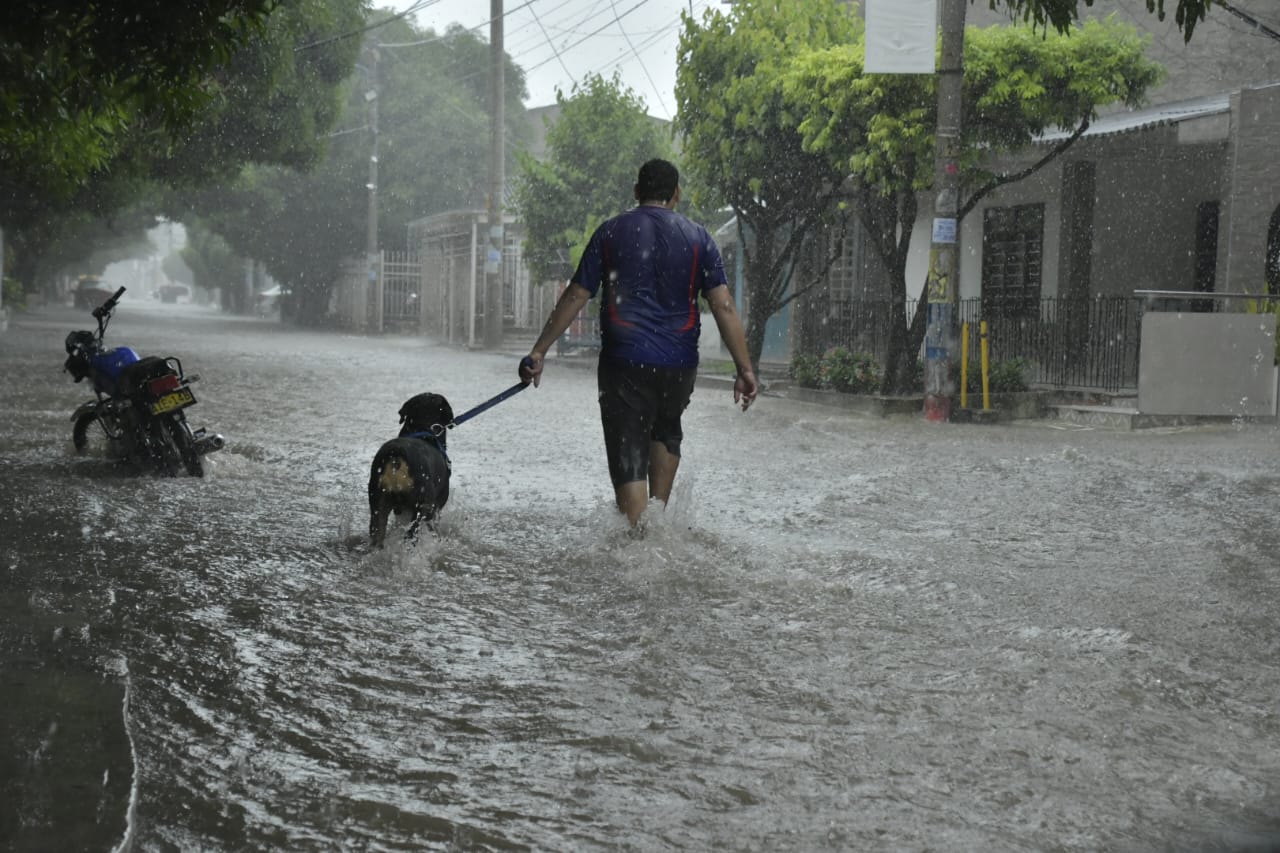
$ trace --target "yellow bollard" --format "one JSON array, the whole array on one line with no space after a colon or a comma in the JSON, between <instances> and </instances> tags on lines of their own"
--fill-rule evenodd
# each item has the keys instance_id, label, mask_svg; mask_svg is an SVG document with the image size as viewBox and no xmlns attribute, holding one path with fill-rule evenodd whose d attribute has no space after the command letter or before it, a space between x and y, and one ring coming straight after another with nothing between
<instances>
[{"instance_id":1,"label":"yellow bollard","mask_svg":"<svg viewBox=\"0 0 1280 853\"><path fill-rule=\"evenodd\" d=\"M990 411L989 378L989 347L987 322L985 320L980 322L980 342L982 381L983 405L983 411Z\"/></svg>"},{"instance_id":2,"label":"yellow bollard","mask_svg":"<svg viewBox=\"0 0 1280 853\"><path fill-rule=\"evenodd\" d=\"M967 378L969 342L969 322L962 323L961 346L960 387L960 408L963 409L967 408Z\"/></svg>"}]
</instances>

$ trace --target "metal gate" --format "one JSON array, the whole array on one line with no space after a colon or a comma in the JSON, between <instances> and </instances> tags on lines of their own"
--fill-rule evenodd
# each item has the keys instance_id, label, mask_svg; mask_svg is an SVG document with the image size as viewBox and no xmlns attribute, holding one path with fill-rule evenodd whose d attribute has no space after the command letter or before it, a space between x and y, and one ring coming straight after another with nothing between
<instances>
[{"instance_id":1,"label":"metal gate","mask_svg":"<svg viewBox=\"0 0 1280 853\"><path fill-rule=\"evenodd\" d=\"M380 267L380 277L382 296L382 329L389 331L417 331L422 327L424 298L421 265L416 255L401 252L391 253L383 252Z\"/></svg>"}]
</instances>

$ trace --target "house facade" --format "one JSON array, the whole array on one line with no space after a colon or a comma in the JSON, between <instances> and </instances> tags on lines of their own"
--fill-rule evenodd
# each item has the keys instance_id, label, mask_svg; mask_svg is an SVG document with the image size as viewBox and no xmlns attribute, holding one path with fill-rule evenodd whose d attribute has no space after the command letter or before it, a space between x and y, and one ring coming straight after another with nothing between
<instances>
[{"instance_id":1,"label":"house facade","mask_svg":"<svg viewBox=\"0 0 1280 853\"><path fill-rule=\"evenodd\" d=\"M1168 69L1164 83L1150 94L1150 105L1140 109L1115 109L1097 118L1078 141L1032 176L992 192L963 219L959 231L959 297L987 314L1004 316L1045 312L1047 299L1131 298L1139 291L1274 294L1280 292L1280 67L1280 19L1269 26L1252 14L1280 16L1280 7L1263 1L1232 3L1244 18L1215 7L1187 44L1173 22L1148 13L1144 0L1120 0L1081 11L1088 17L1114 14L1150 37L1149 55ZM830 341L851 339L849 324L875 324L864 303L885 298L884 273L857 234L830 273L827 289L803 300L784 334L794 352L813 352ZM908 297L919 297L927 274L932 194L923 193L907 266ZM1032 147L987 164L996 173L1015 172L1040 159L1070 131L1048 133ZM970 25L1008 24L1007 16L974 3L970 8ZM1198 307L1226 307L1228 300L1204 301Z\"/></svg>"},{"instance_id":2,"label":"house facade","mask_svg":"<svg viewBox=\"0 0 1280 853\"><path fill-rule=\"evenodd\" d=\"M962 222L961 297L981 297L985 303L1033 302L1041 298L1124 295L1155 290L1265 294L1280 240L1280 166L1275 141L1280 130L1280 82L1099 118L1067 152L1031 177L992 192ZM1060 136L1051 133L1033 150L995 165L997 169L1014 169L1038 156Z\"/></svg>"}]
</instances>

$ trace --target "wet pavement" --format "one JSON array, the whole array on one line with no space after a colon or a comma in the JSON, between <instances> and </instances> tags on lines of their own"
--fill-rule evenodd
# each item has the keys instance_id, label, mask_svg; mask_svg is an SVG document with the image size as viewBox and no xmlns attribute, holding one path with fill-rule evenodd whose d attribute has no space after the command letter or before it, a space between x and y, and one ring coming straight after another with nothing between
<instances>
[{"instance_id":1,"label":"wet pavement","mask_svg":"<svg viewBox=\"0 0 1280 853\"><path fill-rule=\"evenodd\" d=\"M420 390L444 393L459 413L514 383L514 357L456 351L431 340L304 331L194 308L124 299L107 338L149 354L175 354L202 376L190 420L227 436L203 480L154 478L71 452L69 414L88 394L61 371L63 337L89 317L59 306L16 316L0 339L0 686L6 699L0 714L0 841L7 849L268 850L1270 850L1280 846L1280 528L1280 431L1244 423L1120 433L1033 423L931 426L914 417L881 419L771 396L738 413L724 381L701 380L686 418L684 460L670 507L650 514L645 537L631 538L610 503L591 372L550 363L543 386L517 395L452 432L453 493L437 536L370 553L365 483L374 450L395 432L399 403Z\"/></svg>"}]
</instances>

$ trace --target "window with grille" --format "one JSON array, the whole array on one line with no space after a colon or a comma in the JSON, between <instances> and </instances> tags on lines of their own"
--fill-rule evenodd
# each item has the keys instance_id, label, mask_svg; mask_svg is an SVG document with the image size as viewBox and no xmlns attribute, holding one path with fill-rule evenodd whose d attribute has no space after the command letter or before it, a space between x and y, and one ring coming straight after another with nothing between
<instances>
[{"instance_id":1,"label":"window with grille","mask_svg":"<svg viewBox=\"0 0 1280 853\"><path fill-rule=\"evenodd\" d=\"M827 278L830 303L834 306L865 298L865 284L862 279L865 265L865 240L863 228L855 223L845 230L840 251L829 268ZM829 235L826 251L829 257L836 249L836 242L840 237L839 231L832 231Z\"/></svg>"},{"instance_id":2,"label":"window with grille","mask_svg":"<svg viewBox=\"0 0 1280 853\"><path fill-rule=\"evenodd\" d=\"M983 311L985 315L1026 316L1037 313L1041 293L1044 204L1029 204L1009 207L992 207L984 210L983 225L982 290Z\"/></svg>"}]
</instances>

